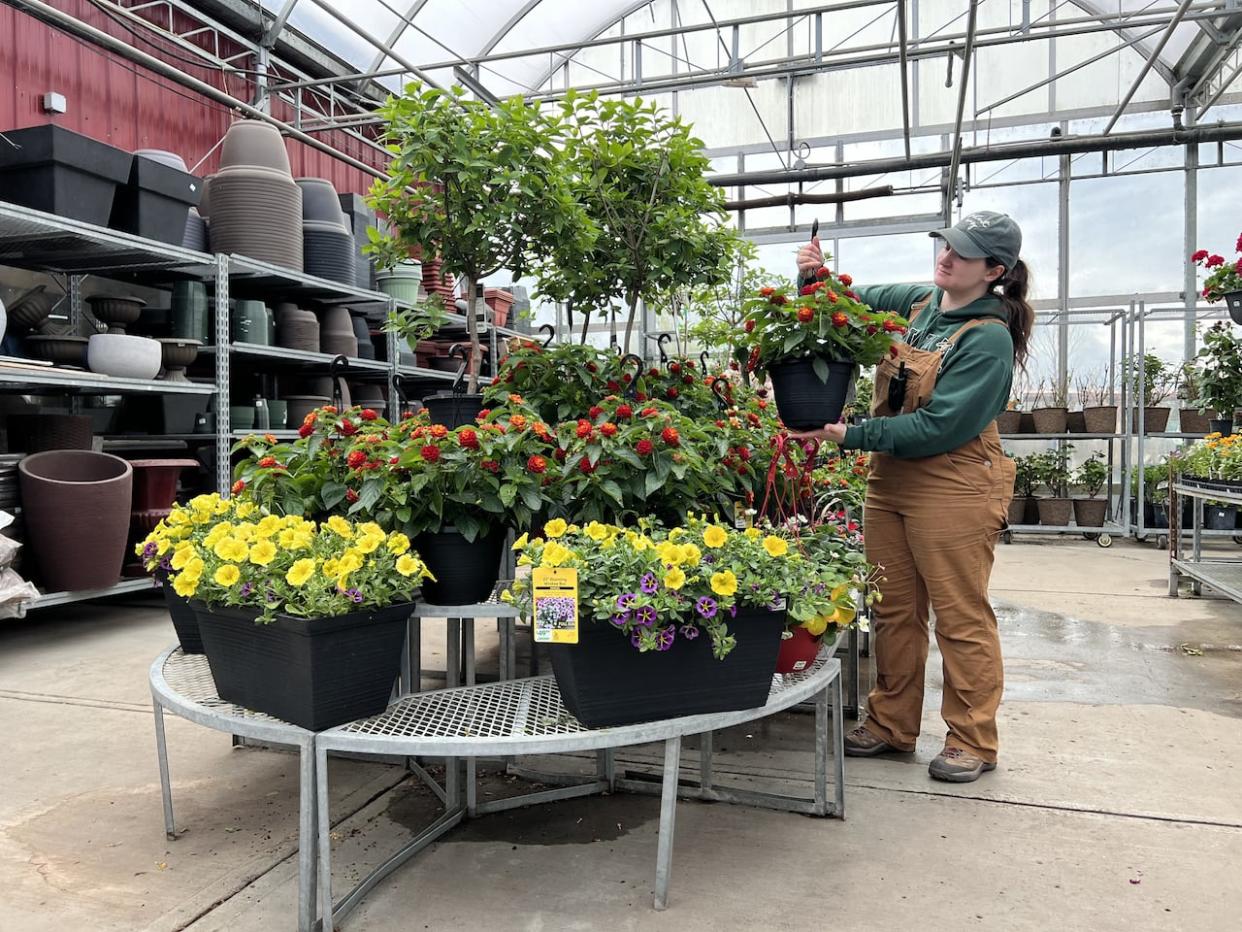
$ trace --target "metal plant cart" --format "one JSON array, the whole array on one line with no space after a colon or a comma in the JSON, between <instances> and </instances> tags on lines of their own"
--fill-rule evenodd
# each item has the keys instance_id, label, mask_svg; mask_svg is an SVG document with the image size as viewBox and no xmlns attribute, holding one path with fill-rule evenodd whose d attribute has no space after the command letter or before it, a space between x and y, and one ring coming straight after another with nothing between
<instances>
[{"instance_id":1,"label":"metal plant cart","mask_svg":"<svg viewBox=\"0 0 1242 932\"><path fill-rule=\"evenodd\" d=\"M343 920L377 884L419 852L470 816L621 789L647 792L649 784L617 779L612 753L615 748L658 741L665 743L654 905L657 910L667 905L682 739L765 717L814 697L816 702L814 796L807 798L715 787L712 778L710 750L700 756L700 782L693 792L698 798L844 818L844 798L840 663L823 651L813 667L802 673L775 677L767 704L757 709L692 716L614 728L586 729L564 709L553 678L546 676L427 692L401 699L380 716L325 731L315 736L320 913L326 927ZM447 758L444 786L419 773L445 803L445 812L394 855L388 858L338 903L334 902L331 879L331 845L328 806L330 752L370 755ZM461 779L460 759L581 752L597 751L597 777L586 782L494 801L479 801L474 778ZM829 801L827 772L830 740L834 762L834 799ZM830 692L832 696L831 737L828 730Z\"/></svg>"},{"instance_id":2,"label":"metal plant cart","mask_svg":"<svg viewBox=\"0 0 1242 932\"><path fill-rule=\"evenodd\" d=\"M1183 577L1190 578L1194 595L1201 595L1204 585L1237 602L1242 603L1242 559L1205 559L1201 550L1204 534L1202 502L1217 501L1242 507L1242 487L1237 484L1225 485L1213 482L1181 479L1171 482L1170 501L1170 558L1169 597L1178 598L1180 581ZM1184 534L1179 533L1181 509L1177 507L1179 495L1195 501L1193 526L1190 530L1190 554L1185 553ZM1237 536L1238 531L1224 531L1220 533Z\"/></svg>"},{"instance_id":3,"label":"metal plant cart","mask_svg":"<svg viewBox=\"0 0 1242 932\"><path fill-rule=\"evenodd\" d=\"M165 711L207 728L269 744L298 748L299 753L299 899L298 932L312 932L315 926L315 826L314 733L264 714L251 711L219 699L205 654L185 654L178 646L162 652L149 669L149 680L154 709L155 730L166 834L171 841L176 839L164 722Z\"/></svg>"}]
</instances>

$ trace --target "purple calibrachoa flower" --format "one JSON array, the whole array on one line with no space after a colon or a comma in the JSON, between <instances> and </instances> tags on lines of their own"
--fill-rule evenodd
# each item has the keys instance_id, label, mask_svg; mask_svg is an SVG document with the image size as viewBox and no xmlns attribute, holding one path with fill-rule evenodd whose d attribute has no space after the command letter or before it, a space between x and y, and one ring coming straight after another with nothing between
<instances>
[{"instance_id":1,"label":"purple calibrachoa flower","mask_svg":"<svg viewBox=\"0 0 1242 932\"><path fill-rule=\"evenodd\" d=\"M241 586L240 594L242 598L248 598L254 590L254 585L250 582L246 582Z\"/></svg>"},{"instance_id":2,"label":"purple calibrachoa flower","mask_svg":"<svg viewBox=\"0 0 1242 932\"><path fill-rule=\"evenodd\" d=\"M683 637L688 640L694 640L699 636L700 632L697 626L687 624L680 627L680 632Z\"/></svg>"},{"instance_id":3,"label":"purple calibrachoa flower","mask_svg":"<svg viewBox=\"0 0 1242 932\"><path fill-rule=\"evenodd\" d=\"M709 565L713 564L717 561L713 554L707 554L702 557L702 562Z\"/></svg>"},{"instance_id":4,"label":"purple calibrachoa flower","mask_svg":"<svg viewBox=\"0 0 1242 932\"><path fill-rule=\"evenodd\" d=\"M668 651L672 646L676 637L676 628L671 625L660 630L657 636L657 649L660 651Z\"/></svg>"},{"instance_id":5,"label":"purple calibrachoa flower","mask_svg":"<svg viewBox=\"0 0 1242 932\"><path fill-rule=\"evenodd\" d=\"M658 613L654 607L649 605L645 605L637 609L634 614L634 618L635 622L649 628L654 624L658 617Z\"/></svg>"},{"instance_id":6,"label":"purple calibrachoa flower","mask_svg":"<svg viewBox=\"0 0 1242 932\"><path fill-rule=\"evenodd\" d=\"M632 607L637 600L637 593L624 593L617 598L616 603L617 608L623 611Z\"/></svg>"},{"instance_id":7,"label":"purple calibrachoa flower","mask_svg":"<svg viewBox=\"0 0 1242 932\"><path fill-rule=\"evenodd\" d=\"M172 572L171 555L167 554L161 558L159 566L164 572Z\"/></svg>"},{"instance_id":8,"label":"purple calibrachoa flower","mask_svg":"<svg viewBox=\"0 0 1242 932\"><path fill-rule=\"evenodd\" d=\"M158 548L156 542L149 542L144 547L142 555L145 560L150 560L156 555Z\"/></svg>"},{"instance_id":9,"label":"purple calibrachoa flower","mask_svg":"<svg viewBox=\"0 0 1242 932\"><path fill-rule=\"evenodd\" d=\"M658 591L659 586L655 576L651 573L647 573L641 578L640 587L643 593L650 595Z\"/></svg>"},{"instance_id":10,"label":"purple calibrachoa flower","mask_svg":"<svg viewBox=\"0 0 1242 932\"><path fill-rule=\"evenodd\" d=\"M698 599L695 607L697 612L703 617L707 619L713 618L717 613L718 603L713 599L704 595Z\"/></svg>"},{"instance_id":11,"label":"purple calibrachoa flower","mask_svg":"<svg viewBox=\"0 0 1242 932\"><path fill-rule=\"evenodd\" d=\"M737 605L735 604L730 607L730 613L731 617L736 618L738 611Z\"/></svg>"},{"instance_id":12,"label":"purple calibrachoa flower","mask_svg":"<svg viewBox=\"0 0 1242 932\"><path fill-rule=\"evenodd\" d=\"M619 628L622 628L630 622L632 615L631 611L613 614L610 620L613 625Z\"/></svg>"},{"instance_id":13,"label":"purple calibrachoa flower","mask_svg":"<svg viewBox=\"0 0 1242 932\"><path fill-rule=\"evenodd\" d=\"M348 595L355 604L360 604L363 600L363 594L356 588L351 588L346 591L346 595Z\"/></svg>"},{"instance_id":14,"label":"purple calibrachoa flower","mask_svg":"<svg viewBox=\"0 0 1242 932\"><path fill-rule=\"evenodd\" d=\"M630 638L632 646L636 648L641 648L641 636L637 633L633 633Z\"/></svg>"},{"instance_id":15,"label":"purple calibrachoa flower","mask_svg":"<svg viewBox=\"0 0 1242 932\"><path fill-rule=\"evenodd\" d=\"M266 601L270 603L278 601L278 596L274 589L268 588L265 595Z\"/></svg>"}]
</instances>

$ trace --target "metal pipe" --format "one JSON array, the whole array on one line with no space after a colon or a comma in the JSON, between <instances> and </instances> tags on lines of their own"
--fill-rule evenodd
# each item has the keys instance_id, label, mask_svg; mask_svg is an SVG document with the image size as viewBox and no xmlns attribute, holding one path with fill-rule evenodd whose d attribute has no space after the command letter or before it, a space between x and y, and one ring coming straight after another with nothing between
<instances>
[{"instance_id":1,"label":"metal pipe","mask_svg":"<svg viewBox=\"0 0 1242 932\"><path fill-rule=\"evenodd\" d=\"M970 0L967 23L966 42L963 54L963 65L956 114L952 155L948 177L948 189L945 194L946 202L946 212L956 191L957 185L957 173L960 161L962 144L962 126L971 70L971 63L976 35L978 0Z\"/></svg>"},{"instance_id":2,"label":"metal pipe","mask_svg":"<svg viewBox=\"0 0 1242 932\"><path fill-rule=\"evenodd\" d=\"M901 85L903 135L905 156L908 160L911 155L911 142L908 57L908 43L906 9L906 0L897 0L896 11L899 42L899 58Z\"/></svg>"},{"instance_id":3,"label":"metal pipe","mask_svg":"<svg viewBox=\"0 0 1242 932\"><path fill-rule=\"evenodd\" d=\"M796 205L809 204L833 204L856 201L877 197L890 196L895 193L892 185L842 192L835 192L820 194L796 193L744 200L727 201L724 206L725 210L735 211L788 205L791 209Z\"/></svg>"},{"instance_id":4,"label":"metal pipe","mask_svg":"<svg viewBox=\"0 0 1242 932\"><path fill-rule=\"evenodd\" d=\"M288 136L329 155L365 173L382 179L388 177L384 172L348 155L245 102L158 59L40 0L20 0L20 6L39 18L58 26L67 32L75 34L200 94L255 119L263 120L275 126Z\"/></svg>"},{"instance_id":5,"label":"metal pipe","mask_svg":"<svg viewBox=\"0 0 1242 932\"><path fill-rule=\"evenodd\" d=\"M1235 140L1242 137L1242 123L1223 123L1182 129L1145 130L1111 135L1063 136L1035 142L1029 141L962 148L960 162L965 164L1054 155ZM779 184L884 174L890 172L938 168L951 165L953 152L948 151L913 156L909 159L898 157L861 161L852 163L776 172L766 171L710 176L710 183L719 186Z\"/></svg>"},{"instance_id":6,"label":"metal pipe","mask_svg":"<svg viewBox=\"0 0 1242 932\"><path fill-rule=\"evenodd\" d=\"M1116 124L1141 84L1157 60L1160 54L1184 16L1188 13L1193 0L1181 0L1180 4L1166 28L1121 101L1117 109L1103 130L1102 135L1108 135Z\"/></svg>"}]
</instances>

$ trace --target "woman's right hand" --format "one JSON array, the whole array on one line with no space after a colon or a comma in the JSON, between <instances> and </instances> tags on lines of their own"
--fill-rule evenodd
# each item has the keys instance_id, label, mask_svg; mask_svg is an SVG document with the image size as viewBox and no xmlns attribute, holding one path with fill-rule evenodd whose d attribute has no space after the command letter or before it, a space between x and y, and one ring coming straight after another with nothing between
<instances>
[{"instance_id":1,"label":"woman's right hand","mask_svg":"<svg viewBox=\"0 0 1242 932\"><path fill-rule=\"evenodd\" d=\"M810 242L800 248L797 255L797 265L800 276L804 278L812 276L824 263L818 236L812 238Z\"/></svg>"}]
</instances>

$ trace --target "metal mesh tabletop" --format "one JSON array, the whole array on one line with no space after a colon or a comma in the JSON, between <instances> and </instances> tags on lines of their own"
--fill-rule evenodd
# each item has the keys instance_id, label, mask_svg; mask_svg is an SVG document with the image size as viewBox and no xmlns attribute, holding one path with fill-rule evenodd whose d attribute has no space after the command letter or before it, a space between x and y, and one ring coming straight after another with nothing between
<instances>
[{"instance_id":1,"label":"metal mesh tabletop","mask_svg":"<svg viewBox=\"0 0 1242 932\"><path fill-rule=\"evenodd\" d=\"M543 753L622 746L721 728L767 715L795 704L824 689L839 672L840 663L823 650L813 666L800 673L775 676L766 706L740 711L705 714L618 727L590 729L578 722L563 705L553 676L544 676L414 694L398 701L380 715L341 726L320 734L320 744L331 749L434 755L461 755Z\"/></svg>"},{"instance_id":2,"label":"metal mesh tabletop","mask_svg":"<svg viewBox=\"0 0 1242 932\"><path fill-rule=\"evenodd\" d=\"M418 602L414 608L413 618L519 618L519 612L516 606L500 600L500 594L512 585L512 580L500 580L487 599L478 604L447 606Z\"/></svg>"}]
</instances>

